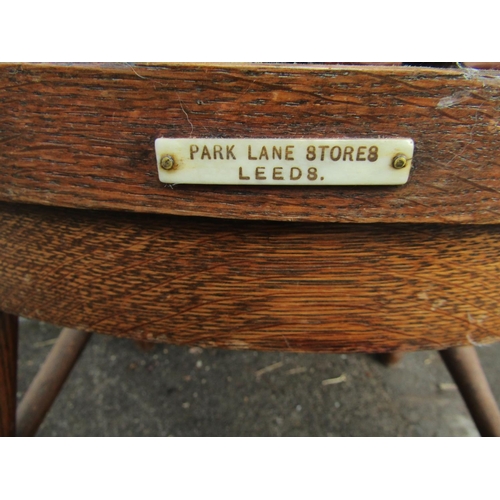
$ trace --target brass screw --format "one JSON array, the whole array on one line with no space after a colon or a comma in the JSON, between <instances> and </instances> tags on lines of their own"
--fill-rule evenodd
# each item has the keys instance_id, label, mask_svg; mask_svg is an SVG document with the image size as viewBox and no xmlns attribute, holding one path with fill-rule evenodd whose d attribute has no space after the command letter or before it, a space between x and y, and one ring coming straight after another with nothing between
<instances>
[{"instance_id":1,"label":"brass screw","mask_svg":"<svg viewBox=\"0 0 500 500\"><path fill-rule=\"evenodd\" d=\"M408 159L404 154L400 154L398 155L397 155L393 158L392 163L393 168L397 169L401 169L405 167L407 165Z\"/></svg>"},{"instance_id":2,"label":"brass screw","mask_svg":"<svg viewBox=\"0 0 500 500\"><path fill-rule=\"evenodd\" d=\"M169 170L173 168L174 166L174 159L173 157L169 155L166 155L161 158L160 165L164 170Z\"/></svg>"}]
</instances>

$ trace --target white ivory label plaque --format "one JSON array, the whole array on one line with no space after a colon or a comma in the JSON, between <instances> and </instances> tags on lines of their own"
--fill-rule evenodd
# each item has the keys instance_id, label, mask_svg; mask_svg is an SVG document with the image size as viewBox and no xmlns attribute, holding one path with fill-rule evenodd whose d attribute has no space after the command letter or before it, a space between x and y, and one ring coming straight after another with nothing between
<instances>
[{"instance_id":1,"label":"white ivory label plaque","mask_svg":"<svg viewBox=\"0 0 500 500\"><path fill-rule=\"evenodd\" d=\"M399 185L407 182L413 157L413 140L404 138L390 139L217 139L186 138L177 139L160 138L154 141L160 182L172 184L294 185Z\"/></svg>"}]
</instances>

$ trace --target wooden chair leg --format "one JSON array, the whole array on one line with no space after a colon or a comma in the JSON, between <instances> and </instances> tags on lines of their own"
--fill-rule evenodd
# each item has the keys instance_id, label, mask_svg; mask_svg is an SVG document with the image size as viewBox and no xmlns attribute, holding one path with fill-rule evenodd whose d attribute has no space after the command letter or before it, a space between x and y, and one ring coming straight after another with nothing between
<instances>
[{"instance_id":1,"label":"wooden chair leg","mask_svg":"<svg viewBox=\"0 0 500 500\"><path fill-rule=\"evenodd\" d=\"M68 328L64 328L40 369L25 394L17 409L16 436L33 436L36 432L60 391L65 381L79 357L92 333Z\"/></svg>"},{"instance_id":2,"label":"wooden chair leg","mask_svg":"<svg viewBox=\"0 0 500 500\"><path fill-rule=\"evenodd\" d=\"M145 352L151 351L155 346L155 343L145 341L137 340L138 341L134 341L134 343L137 347L139 349Z\"/></svg>"},{"instance_id":3,"label":"wooden chair leg","mask_svg":"<svg viewBox=\"0 0 500 500\"><path fill-rule=\"evenodd\" d=\"M18 317L0 311L0 437L15 436L16 389L17 391L17 363L18 341Z\"/></svg>"},{"instance_id":4,"label":"wooden chair leg","mask_svg":"<svg viewBox=\"0 0 500 500\"><path fill-rule=\"evenodd\" d=\"M405 354L402 352L393 351L395 352L377 354L377 357L380 362L381 363L386 366L393 366L399 363Z\"/></svg>"},{"instance_id":5,"label":"wooden chair leg","mask_svg":"<svg viewBox=\"0 0 500 500\"><path fill-rule=\"evenodd\" d=\"M500 437L500 412L485 375L475 348L471 346L455 347L440 351L440 355L457 385L460 392L481 435L487 437Z\"/></svg>"}]
</instances>

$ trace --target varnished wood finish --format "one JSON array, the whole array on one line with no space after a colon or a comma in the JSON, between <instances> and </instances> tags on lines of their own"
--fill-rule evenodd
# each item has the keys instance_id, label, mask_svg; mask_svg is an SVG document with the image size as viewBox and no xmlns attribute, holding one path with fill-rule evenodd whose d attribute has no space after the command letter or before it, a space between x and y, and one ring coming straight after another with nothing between
<instances>
[{"instance_id":1,"label":"varnished wood finish","mask_svg":"<svg viewBox=\"0 0 500 500\"><path fill-rule=\"evenodd\" d=\"M363 225L226 221L210 219L137 214L125 214L0 204L0 306L11 312L75 328L143 340L233 348L274 349L306 351L368 352L442 348L455 345L492 342L500 339L500 266L500 228L495 226Z\"/></svg>"},{"instance_id":2,"label":"varnished wood finish","mask_svg":"<svg viewBox=\"0 0 500 500\"><path fill-rule=\"evenodd\" d=\"M18 340L18 317L0 311L0 437L15 436L16 389L17 387L17 362Z\"/></svg>"},{"instance_id":3,"label":"varnished wood finish","mask_svg":"<svg viewBox=\"0 0 500 500\"><path fill-rule=\"evenodd\" d=\"M246 219L359 222L500 223L500 105L500 72L492 70L365 67L266 65L5 65L0 67L0 200L78 207ZM270 187L164 186L158 182L154 154L154 139L161 137L409 137L415 141L414 167L408 185L396 187L332 187L284 188Z\"/></svg>"}]
</instances>

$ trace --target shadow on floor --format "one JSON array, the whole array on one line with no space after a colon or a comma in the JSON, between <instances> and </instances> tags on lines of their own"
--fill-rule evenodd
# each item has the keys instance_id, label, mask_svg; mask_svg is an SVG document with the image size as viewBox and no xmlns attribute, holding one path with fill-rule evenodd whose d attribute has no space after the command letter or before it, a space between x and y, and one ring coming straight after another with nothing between
<instances>
[{"instance_id":1,"label":"shadow on floor","mask_svg":"<svg viewBox=\"0 0 500 500\"><path fill-rule=\"evenodd\" d=\"M436 352L408 353L396 367L385 368L371 355L312 354L243 352L183 347L155 344L147 351L141 349L132 341L94 334L38 433L42 436L476 436L477 432L456 388ZM22 396L60 331L57 327L21 318L20 333L18 398ZM496 398L500 402L500 343L477 349Z\"/></svg>"}]
</instances>

